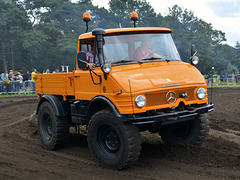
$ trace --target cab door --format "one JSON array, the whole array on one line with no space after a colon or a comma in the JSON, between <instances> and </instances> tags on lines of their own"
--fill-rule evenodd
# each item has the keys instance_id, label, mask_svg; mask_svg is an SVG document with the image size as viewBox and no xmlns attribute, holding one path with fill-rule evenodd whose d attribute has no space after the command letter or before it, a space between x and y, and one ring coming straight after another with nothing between
<instances>
[{"instance_id":1,"label":"cab door","mask_svg":"<svg viewBox=\"0 0 240 180\"><path fill-rule=\"evenodd\" d=\"M97 76L87 68L79 68L78 66L78 62L77 60L76 67L77 65L76 70L74 74L75 90L75 99L84 100L90 100L94 98L96 96L100 94L101 86L101 84L98 84L100 80L99 76ZM87 60L88 63L95 63L96 55L95 57L94 50L94 39L90 39L86 40L81 40L80 42L79 51L86 52ZM96 66L94 69L94 72L99 75L103 74L102 73L101 69L98 63ZM92 57L88 56L92 54Z\"/></svg>"}]
</instances>

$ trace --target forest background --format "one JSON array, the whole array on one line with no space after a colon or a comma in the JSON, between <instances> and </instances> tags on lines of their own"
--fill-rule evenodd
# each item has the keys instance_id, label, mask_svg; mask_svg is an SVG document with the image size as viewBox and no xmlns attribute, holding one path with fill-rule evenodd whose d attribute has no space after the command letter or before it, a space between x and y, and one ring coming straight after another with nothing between
<instances>
[{"instance_id":1,"label":"forest background","mask_svg":"<svg viewBox=\"0 0 240 180\"><path fill-rule=\"evenodd\" d=\"M197 48L200 62L196 67L204 74L209 73L212 67L215 66L215 72L219 74L225 73L232 74L233 69L239 70L240 64L240 44L237 39L234 48L225 43L226 41L225 33L220 30L215 30L211 24L195 16L193 12L177 5L170 7L166 15L162 15L155 12L152 6L145 0L109 0L109 9L101 8L93 4L91 0L81 0L76 2L72 2L68 0L0 0L0 72L12 69L18 71L32 70L32 68L37 68L40 73L47 68L53 71L57 68L60 69L62 65L68 65L72 71L75 67L77 47L77 40L80 34L84 33L86 29L85 24L82 19L83 13L87 11L91 13L92 19L89 25L89 30L100 27L105 29L112 28L118 28L120 23L122 27L133 27L130 17L132 11L136 11L139 16L138 27L167 27L174 31L172 35L182 60L189 63L191 45L195 44Z\"/></svg>"}]
</instances>

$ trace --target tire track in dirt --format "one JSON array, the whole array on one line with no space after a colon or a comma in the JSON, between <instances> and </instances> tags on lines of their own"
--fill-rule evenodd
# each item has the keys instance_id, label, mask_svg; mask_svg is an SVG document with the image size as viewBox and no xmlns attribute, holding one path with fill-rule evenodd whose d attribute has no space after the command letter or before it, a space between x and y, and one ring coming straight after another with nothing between
<instances>
[{"instance_id":1,"label":"tire track in dirt","mask_svg":"<svg viewBox=\"0 0 240 180\"><path fill-rule=\"evenodd\" d=\"M38 101L37 97L28 97L27 99L23 99L11 100L12 98L11 96L9 100L2 101L4 100L0 100L0 109L2 110L10 108L11 106L22 105L20 104L24 105L27 105L36 104Z\"/></svg>"},{"instance_id":2,"label":"tire track in dirt","mask_svg":"<svg viewBox=\"0 0 240 180\"><path fill-rule=\"evenodd\" d=\"M233 142L239 145L240 145L240 131L235 131L227 129L226 130L227 132L220 131L212 129L210 131L210 135L216 138L221 138L227 141Z\"/></svg>"},{"instance_id":3,"label":"tire track in dirt","mask_svg":"<svg viewBox=\"0 0 240 180\"><path fill-rule=\"evenodd\" d=\"M19 132L19 127L24 123L25 125L29 123L29 118L25 118L23 119L22 119L4 126L1 127L1 129L10 128L8 129L13 129L12 134L18 134L21 138L30 142L33 144L37 145L41 145L39 141L39 143L36 143L37 133L37 129L35 129L35 133L36 132L34 137L30 137L30 135L26 133L29 133L27 132ZM93 158L92 161L90 158L82 156L80 157L74 156L69 153L65 153L56 151L51 151L45 150L46 153L52 153L52 154L67 158L72 160L76 160L77 161L86 163L90 165L97 165L96 161L95 163ZM2 131L4 135L5 130L2 130ZM32 127L33 130L36 127ZM22 128L24 128L23 126Z\"/></svg>"},{"instance_id":4,"label":"tire track in dirt","mask_svg":"<svg viewBox=\"0 0 240 180\"><path fill-rule=\"evenodd\" d=\"M156 179L158 178L154 178L150 175L136 174L130 174L123 171L119 172L121 171L110 170L103 168L97 163L94 157L90 154L90 149L86 154L86 141L82 143L84 143L84 148L80 147L81 145L78 144L79 147L75 147L77 144L77 142L73 142L74 144L64 149L61 149L57 151L50 151L42 149L41 151L42 151L47 154L51 154L55 156L77 162L78 163L84 164L85 166L88 165L95 168L97 167L103 169L103 171L111 171L111 175L114 176L119 176L121 173L121 177L137 179L152 180ZM19 142L20 141L27 141L34 145L38 146L39 147L41 146L40 142L36 142L37 135L34 131L34 127L32 127L32 131L34 135L33 137L32 134L26 134L29 132L20 132L20 131L17 127L21 126L20 127L24 128L24 123L26 128L28 122L28 118L25 118L18 121L2 127L3 128L10 128L14 130L10 132L8 130L8 134L7 138L14 139L17 138ZM75 139L76 141L77 137L73 137L73 141ZM9 152L10 154L14 152L14 150ZM19 138L15 137L19 135ZM38 130L36 129L35 129L36 132ZM10 137L15 136L14 138ZM21 138L22 140L18 139ZM2 162L5 163L6 165L6 162Z\"/></svg>"}]
</instances>

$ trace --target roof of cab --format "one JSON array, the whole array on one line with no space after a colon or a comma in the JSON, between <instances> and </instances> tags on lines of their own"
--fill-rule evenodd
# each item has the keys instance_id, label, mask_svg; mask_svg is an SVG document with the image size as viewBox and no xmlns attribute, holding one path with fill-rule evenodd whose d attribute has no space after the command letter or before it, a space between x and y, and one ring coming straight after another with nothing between
<instances>
[{"instance_id":1,"label":"roof of cab","mask_svg":"<svg viewBox=\"0 0 240 180\"><path fill-rule=\"evenodd\" d=\"M108 34L117 34L121 33L120 34L124 33L128 34L126 33L141 32L167 32L172 33L172 30L168 29L168 28L152 27L143 27L139 28L123 28L109 29L105 29L106 36ZM88 32L88 33L81 34L79 37L79 39L86 39L92 38L96 37L92 35L92 32Z\"/></svg>"}]
</instances>

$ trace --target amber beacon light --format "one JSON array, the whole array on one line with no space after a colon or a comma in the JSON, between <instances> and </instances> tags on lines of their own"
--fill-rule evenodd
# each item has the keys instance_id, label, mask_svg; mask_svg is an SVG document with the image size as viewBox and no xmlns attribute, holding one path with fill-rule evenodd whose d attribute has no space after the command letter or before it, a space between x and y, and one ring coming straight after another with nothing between
<instances>
[{"instance_id":1,"label":"amber beacon light","mask_svg":"<svg viewBox=\"0 0 240 180\"><path fill-rule=\"evenodd\" d=\"M91 17L89 12L85 12L83 15L83 21L86 22L86 34L88 31L88 22L91 21Z\"/></svg>"},{"instance_id":2,"label":"amber beacon light","mask_svg":"<svg viewBox=\"0 0 240 180\"><path fill-rule=\"evenodd\" d=\"M131 15L131 20L135 22L133 23L135 28L136 26L136 22L138 19L138 14L136 12L132 12Z\"/></svg>"}]
</instances>

